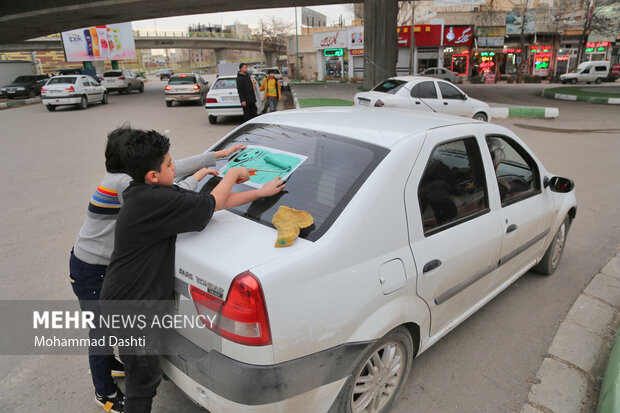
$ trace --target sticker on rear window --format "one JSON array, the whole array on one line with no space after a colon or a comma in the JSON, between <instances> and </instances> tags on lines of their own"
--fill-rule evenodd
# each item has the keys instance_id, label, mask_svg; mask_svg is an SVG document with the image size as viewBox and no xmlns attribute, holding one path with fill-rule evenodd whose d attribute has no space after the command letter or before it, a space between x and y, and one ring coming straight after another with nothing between
<instances>
[{"instance_id":1,"label":"sticker on rear window","mask_svg":"<svg viewBox=\"0 0 620 413\"><path fill-rule=\"evenodd\" d=\"M233 167L245 167L248 169L255 169L251 174L249 181L244 183L259 189L266 183L279 176L283 179L287 179L301 164L307 160L307 156L260 146L248 146L248 148L235 155L224 167L220 169L220 175L224 176L227 170Z\"/></svg>"}]
</instances>

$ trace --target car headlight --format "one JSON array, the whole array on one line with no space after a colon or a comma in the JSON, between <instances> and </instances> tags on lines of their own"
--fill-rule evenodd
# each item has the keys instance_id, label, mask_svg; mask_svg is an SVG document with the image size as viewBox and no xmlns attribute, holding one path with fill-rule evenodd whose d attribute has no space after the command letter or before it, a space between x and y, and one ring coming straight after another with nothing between
<instances>
[{"instance_id":1,"label":"car headlight","mask_svg":"<svg viewBox=\"0 0 620 413\"><path fill-rule=\"evenodd\" d=\"M17 87L16 89L20 91L22 91L26 89L23 87Z\"/></svg>"}]
</instances>

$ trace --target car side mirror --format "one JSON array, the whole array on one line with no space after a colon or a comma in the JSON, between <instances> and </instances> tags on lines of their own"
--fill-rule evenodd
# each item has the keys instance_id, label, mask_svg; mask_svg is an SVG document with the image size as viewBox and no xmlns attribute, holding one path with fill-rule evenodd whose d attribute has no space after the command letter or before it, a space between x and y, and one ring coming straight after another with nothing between
<instances>
[{"instance_id":1,"label":"car side mirror","mask_svg":"<svg viewBox=\"0 0 620 413\"><path fill-rule=\"evenodd\" d=\"M468 98L469 97L465 94L462 94L461 98L463 99L461 100L467 100Z\"/></svg>"},{"instance_id":2,"label":"car side mirror","mask_svg":"<svg viewBox=\"0 0 620 413\"><path fill-rule=\"evenodd\" d=\"M561 193L569 193L574 189L575 185L573 181L567 178L559 177L555 176L550 179L546 177L543 181L544 188L549 187L551 191Z\"/></svg>"}]
</instances>

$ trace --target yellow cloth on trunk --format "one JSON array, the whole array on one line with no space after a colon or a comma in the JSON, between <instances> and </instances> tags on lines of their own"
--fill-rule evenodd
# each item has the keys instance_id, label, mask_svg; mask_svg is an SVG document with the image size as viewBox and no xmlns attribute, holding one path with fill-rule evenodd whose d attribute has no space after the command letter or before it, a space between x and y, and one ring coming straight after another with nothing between
<instances>
[{"instance_id":1,"label":"yellow cloth on trunk","mask_svg":"<svg viewBox=\"0 0 620 413\"><path fill-rule=\"evenodd\" d=\"M286 247L292 245L300 233L300 229L311 226L314 222L313 217L307 212L302 210L298 210L285 206L280 206L278 210L274 215L272 219L272 222L278 231L278 236L274 247Z\"/></svg>"}]
</instances>

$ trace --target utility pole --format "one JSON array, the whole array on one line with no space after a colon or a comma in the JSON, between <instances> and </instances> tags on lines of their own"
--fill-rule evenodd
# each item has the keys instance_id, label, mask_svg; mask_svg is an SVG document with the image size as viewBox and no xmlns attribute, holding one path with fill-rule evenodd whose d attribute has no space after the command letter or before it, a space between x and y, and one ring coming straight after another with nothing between
<instances>
[{"instance_id":1,"label":"utility pole","mask_svg":"<svg viewBox=\"0 0 620 413\"><path fill-rule=\"evenodd\" d=\"M527 54L527 51L525 47L524 31L525 25L525 21L527 13L528 3L529 0L521 0L521 26L520 39L521 53L519 58L521 59L517 66L517 83L521 83L523 72L525 66L525 62Z\"/></svg>"},{"instance_id":2,"label":"utility pole","mask_svg":"<svg viewBox=\"0 0 620 413\"><path fill-rule=\"evenodd\" d=\"M410 45L409 68L409 74L412 75L414 74L414 55L415 47L414 24L415 2L415 0L410 1L411 9L411 28Z\"/></svg>"},{"instance_id":3,"label":"utility pole","mask_svg":"<svg viewBox=\"0 0 620 413\"><path fill-rule=\"evenodd\" d=\"M296 50L296 77L298 81L300 78L300 72L299 55L298 34L297 12L297 7L295 7L295 30Z\"/></svg>"}]
</instances>

